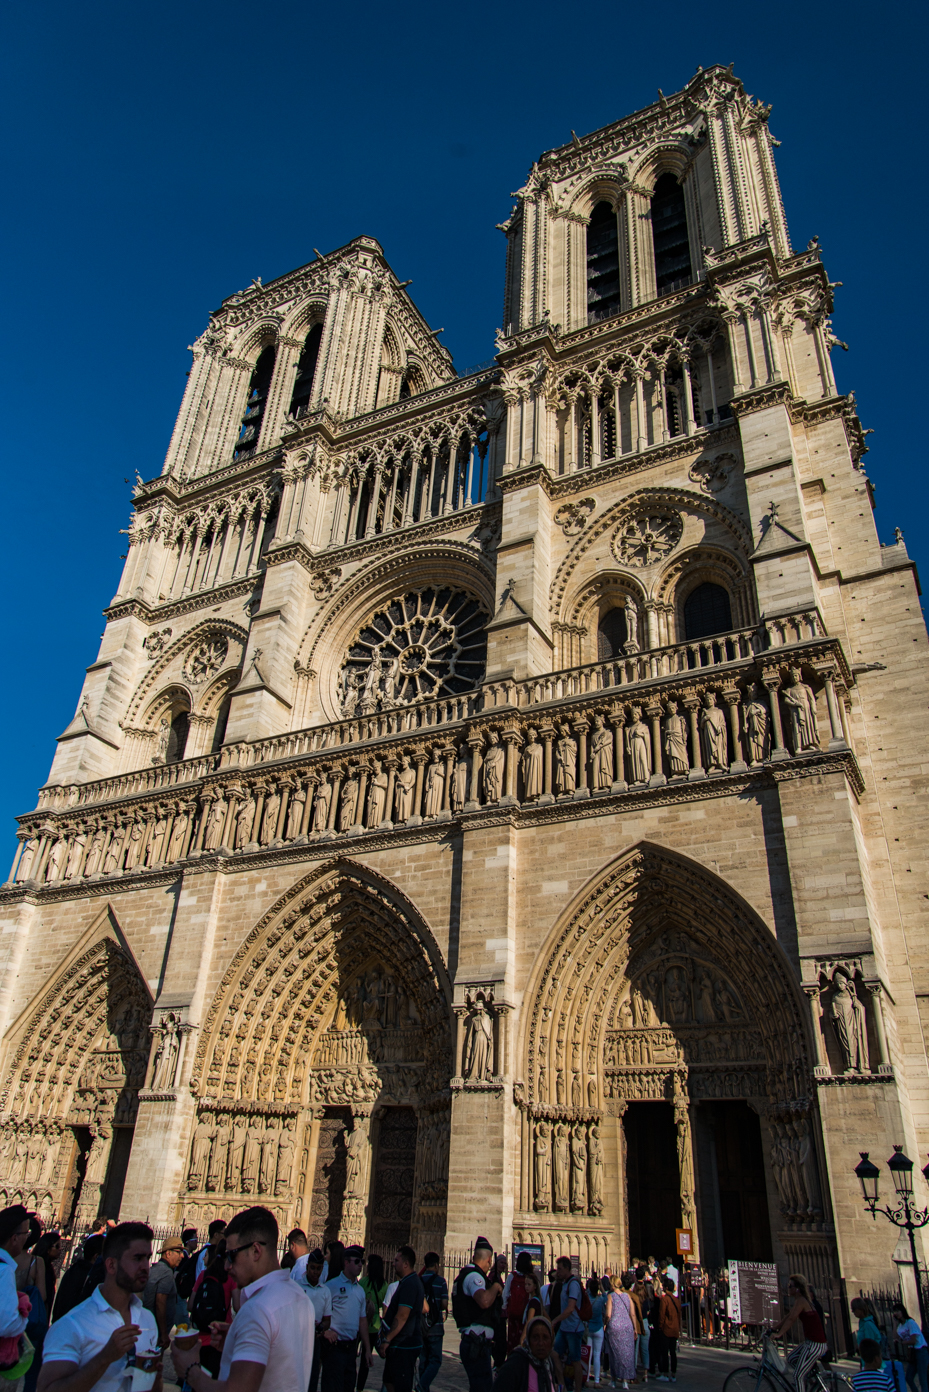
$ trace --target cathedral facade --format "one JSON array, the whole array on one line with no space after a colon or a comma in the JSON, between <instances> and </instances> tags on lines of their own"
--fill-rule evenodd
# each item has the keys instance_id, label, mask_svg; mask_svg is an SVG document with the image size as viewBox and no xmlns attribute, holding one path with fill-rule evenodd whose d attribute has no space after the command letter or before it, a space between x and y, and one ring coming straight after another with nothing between
<instances>
[{"instance_id":1,"label":"cathedral facade","mask_svg":"<svg viewBox=\"0 0 929 1392\"><path fill-rule=\"evenodd\" d=\"M126 564L99 649L34 810L19 818L20 849L1 894L0 1199L19 1197L60 1225L105 1213L200 1225L258 1201L314 1236L459 1249L483 1231L494 1243L535 1242L597 1268L671 1250L682 1227L708 1266L735 1256L865 1283L889 1279L897 1232L865 1215L853 1169L863 1149L882 1163L896 1142L915 1158L929 1147L926 750L927 637L905 543L879 544L854 398L838 394L830 364L832 291L817 243L791 249L764 107L724 68L712 67L670 98L539 157L507 218L504 312L493 361L461 376L369 235L224 301L192 348L193 365L162 473L136 485Z\"/></svg>"}]
</instances>

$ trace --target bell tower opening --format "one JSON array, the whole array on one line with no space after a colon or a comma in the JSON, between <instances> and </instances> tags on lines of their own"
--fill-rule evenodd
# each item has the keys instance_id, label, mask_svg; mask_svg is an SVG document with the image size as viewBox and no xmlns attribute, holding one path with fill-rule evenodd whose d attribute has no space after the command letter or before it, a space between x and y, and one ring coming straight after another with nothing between
<instances>
[{"instance_id":1,"label":"bell tower opening","mask_svg":"<svg viewBox=\"0 0 929 1392\"><path fill-rule=\"evenodd\" d=\"M626 1146L626 1172L628 1219L628 1259L670 1256L676 1251L676 1229L682 1226L682 1213L674 1115L670 1102L645 1101L629 1103L623 1121Z\"/></svg>"},{"instance_id":2,"label":"bell tower opening","mask_svg":"<svg viewBox=\"0 0 929 1392\"><path fill-rule=\"evenodd\" d=\"M676 177L669 172L658 178L651 203L652 224L655 264L656 288L659 296L691 283L692 275L685 202L683 190Z\"/></svg>"},{"instance_id":3,"label":"bell tower opening","mask_svg":"<svg viewBox=\"0 0 929 1392\"><path fill-rule=\"evenodd\" d=\"M616 213L608 202L600 201L592 211L587 230L587 286L588 322L592 323L618 313L621 307L620 297L619 252Z\"/></svg>"}]
</instances>

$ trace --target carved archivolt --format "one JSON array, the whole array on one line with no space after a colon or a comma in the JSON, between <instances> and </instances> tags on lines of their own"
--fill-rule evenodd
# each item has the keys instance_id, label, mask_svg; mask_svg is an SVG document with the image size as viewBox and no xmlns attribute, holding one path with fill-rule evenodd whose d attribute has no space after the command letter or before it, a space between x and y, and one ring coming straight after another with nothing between
<instances>
[{"instance_id":1,"label":"carved archivolt","mask_svg":"<svg viewBox=\"0 0 929 1392\"><path fill-rule=\"evenodd\" d=\"M124 726L134 724L143 705L168 673L168 669L173 667L180 674L182 666L186 669L195 661L199 662L200 655L208 650L213 659L225 643L225 660L234 666L238 665L248 637L246 629L230 621L218 618L205 620L189 629L163 648L137 688L127 709ZM206 675L211 676L220 669L214 666ZM150 722L154 710L149 710L148 717Z\"/></svg>"}]
</instances>

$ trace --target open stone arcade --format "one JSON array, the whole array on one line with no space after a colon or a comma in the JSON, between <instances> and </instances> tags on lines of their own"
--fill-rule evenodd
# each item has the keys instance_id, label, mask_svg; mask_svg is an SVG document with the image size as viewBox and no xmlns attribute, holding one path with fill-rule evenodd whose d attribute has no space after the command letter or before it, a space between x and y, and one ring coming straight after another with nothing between
<instances>
[{"instance_id":1,"label":"open stone arcade","mask_svg":"<svg viewBox=\"0 0 929 1392\"><path fill-rule=\"evenodd\" d=\"M223 301L192 348L193 366L162 473L136 485L126 565L100 647L35 809L19 818L19 851L1 892L0 1199L20 1198L55 1223L82 1223L99 1211L200 1225L256 1201L320 1238L461 1248L475 1237L538 1242L598 1266L673 1248L675 1226L691 1227L703 1262L745 1257L868 1283L890 1276L895 1235L863 1213L853 1172L858 1150L929 1149L926 767L927 638L905 542L878 543L854 398L838 394L830 365L832 292L817 242L792 250L775 174L767 109L717 66L668 99L539 157L506 220L505 308L493 362L459 376L370 235Z\"/></svg>"}]
</instances>

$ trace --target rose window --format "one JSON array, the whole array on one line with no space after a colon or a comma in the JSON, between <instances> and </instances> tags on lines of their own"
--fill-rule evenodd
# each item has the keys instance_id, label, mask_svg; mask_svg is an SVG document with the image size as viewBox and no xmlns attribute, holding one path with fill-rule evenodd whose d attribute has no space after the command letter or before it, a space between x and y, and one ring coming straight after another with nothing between
<instances>
[{"instance_id":1,"label":"rose window","mask_svg":"<svg viewBox=\"0 0 929 1392\"><path fill-rule=\"evenodd\" d=\"M446 695L457 694L475 687L484 677L487 614L477 600L462 592L429 588L396 598L369 621L352 644L341 670L339 695L344 716Z\"/></svg>"},{"instance_id":2,"label":"rose window","mask_svg":"<svg viewBox=\"0 0 929 1392\"><path fill-rule=\"evenodd\" d=\"M664 558L676 547L682 536L683 524L679 515L675 513L667 514L637 515L622 523L614 534L612 543L614 554L621 564L636 568L644 568Z\"/></svg>"}]
</instances>

